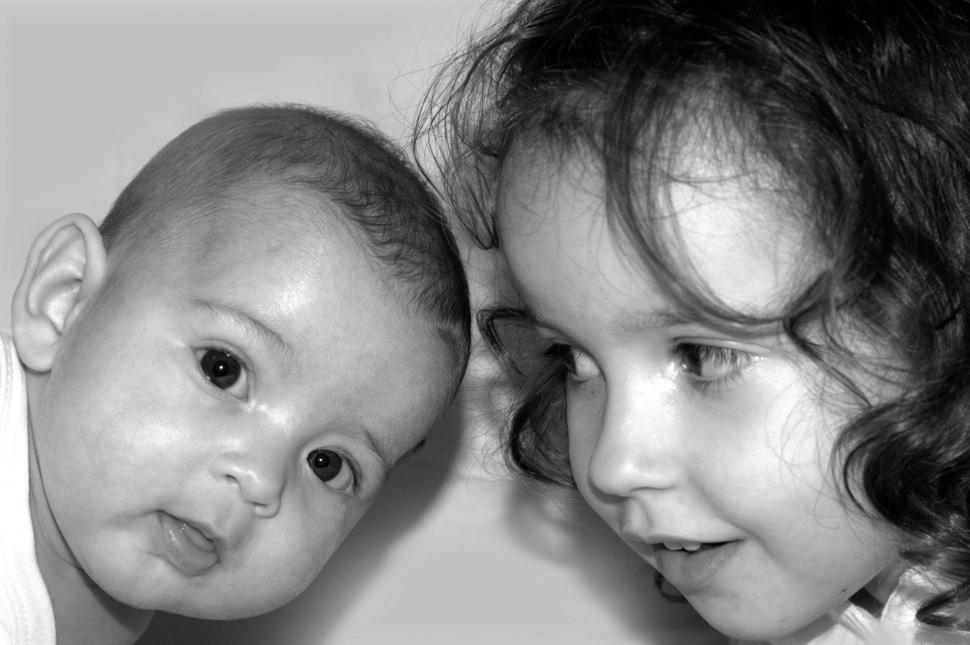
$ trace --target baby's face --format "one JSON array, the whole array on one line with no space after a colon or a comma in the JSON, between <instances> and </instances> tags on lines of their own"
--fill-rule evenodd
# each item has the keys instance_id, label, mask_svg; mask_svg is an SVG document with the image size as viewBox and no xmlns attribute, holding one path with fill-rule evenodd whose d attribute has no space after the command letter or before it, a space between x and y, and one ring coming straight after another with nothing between
<instances>
[{"instance_id":1,"label":"baby's face","mask_svg":"<svg viewBox=\"0 0 970 645\"><path fill-rule=\"evenodd\" d=\"M384 280L342 229L325 235L291 225L195 235L195 250L166 262L152 257L113 268L124 272L115 289L104 289L68 328L45 387L34 399L33 429L45 493L64 543L50 545L74 558L97 585L127 605L204 617L232 618L261 613L281 605L306 587L373 501L392 465L421 443L448 393L448 355L423 326L385 293ZM242 207L256 215L280 208L278 203L253 201Z\"/></svg>"}]
</instances>

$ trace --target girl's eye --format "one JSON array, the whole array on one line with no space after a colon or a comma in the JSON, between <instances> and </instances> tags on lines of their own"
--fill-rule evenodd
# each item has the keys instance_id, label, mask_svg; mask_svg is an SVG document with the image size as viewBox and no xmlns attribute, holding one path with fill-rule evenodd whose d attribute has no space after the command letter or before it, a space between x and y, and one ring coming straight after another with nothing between
<instances>
[{"instance_id":1,"label":"girl's eye","mask_svg":"<svg viewBox=\"0 0 970 645\"><path fill-rule=\"evenodd\" d=\"M243 369L239 360L230 353L215 349L207 349L199 359L200 366L205 377L217 387L223 390L227 390L233 387L240 379L243 374Z\"/></svg>"},{"instance_id":2,"label":"girl's eye","mask_svg":"<svg viewBox=\"0 0 970 645\"><path fill-rule=\"evenodd\" d=\"M756 357L749 353L727 347L690 343L685 343L677 346L676 350L679 360L680 368L696 383L703 386L725 385L740 374L753 363Z\"/></svg>"},{"instance_id":3,"label":"girl's eye","mask_svg":"<svg viewBox=\"0 0 970 645\"><path fill-rule=\"evenodd\" d=\"M562 343L555 343L547 353L562 362L568 372L570 380L574 382L582 382L597 377L600 372L599 368L592 356L586 352L573 346Z\"/></svg>"},{"instance_id":4,"label":"girl's eye","mask_svg":"<svg viewBox=\"0 0 970 645\"><path fill-rule=\"evenodd\" d=\"M317 478L331 487L341 491L352 491L356 486L356 478L350 462L339 453L329 449L314 449L307 455L307 462L311 470Z\"/></svg>"}]
</instances>

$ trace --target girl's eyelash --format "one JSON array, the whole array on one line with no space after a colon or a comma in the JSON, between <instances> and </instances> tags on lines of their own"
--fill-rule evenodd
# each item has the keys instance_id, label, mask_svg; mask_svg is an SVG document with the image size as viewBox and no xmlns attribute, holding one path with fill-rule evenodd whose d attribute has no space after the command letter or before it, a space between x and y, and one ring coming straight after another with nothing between
<instances>
[{"instance_id":1,"label":"girl's eyelash","mask_svg":"<svg viewBox=\"0 0 970 645\"><path fill-rule=\"evenodd\" d=\"M571 373L574 368L570 346L563 343L553 342L546 349L543 353L543 357L555 362L558 365L564 368Z\"/></svg>"},{"instance_id":2,"label":"girl's eyelash","mask_svg":"<svg viewBox=\"0 0 970 645\"><path fill-rule=\"evenodd\" d=\"M547 347L543 353L543 357L564 365L567 369L571 369L571 354L569 346L562 343L553 342Z\"/></svg>"},{"instance_id":3,"label":"girl's eyelash","mask_svg":"<svg viewBox=\"0 0 970 645\"><path fill-rule=\"evenodd\" d=\"M690 381L693 387L703 392L727 387L741 376L742 374L758 357L748 352L720 345L686 342L678 342L672 347L671 354L679 369ZM576 362L577 356L593 365L593 359L584 352L569 344L560 342L553 342L544 351L543 356L566 371L570 380L576 382L581 382L589 377L578 373Z\"/></svg>"},{"instance_id":4,"label":"girl's eyelash","mask_svg":"<svg viewBox=\"0 0 970 645\"><path fill-rule=\"evenodd\" d=\"M572 345L560 342L554 342L544 351L543 356L555 362L555 364L566 370L569 380L575 382L582 382L592 375L580 375L576 362L577 355L582 361L587 362L591 365L595 365L591 356L584 351Z\"/></svg>"},{"instance_id":5,"label":"girl's eyelash","mask_svg":"<svg viewBox=\"0 0 970 645\"><path fill-rule=\"evenodd\" d=\"M674 354L678 361L679 368L687 375L694 387L701 391L727 387L737 379L758 358L748 352L724 346L698 343L678 343L674 349Z\"/></svg>"}]
</instances>

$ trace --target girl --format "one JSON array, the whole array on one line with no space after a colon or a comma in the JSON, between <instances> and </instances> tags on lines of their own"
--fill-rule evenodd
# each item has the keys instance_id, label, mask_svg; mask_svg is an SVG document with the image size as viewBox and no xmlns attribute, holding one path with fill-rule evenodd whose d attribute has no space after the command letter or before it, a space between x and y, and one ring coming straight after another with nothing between
<instances>
[{"instance_id":1,"label":"girl","mask_svg":"<svg viewBox=\"0 0 970 645\"><path fill-rule=\"evenodd\" d=\"M669 0L526 0L452 62L426 99L419 136L446 142L433 152L444 192L483 248L500 248L520 298L480 313L483 334L510 362L520 393L510 420L506 446L512 463L532 478L574 486L606 522L715 627L734 638L782 643L965 642L970 638L970 162L970 5L962 1L847 0L810 2ZM526 326L537 338L520 357L503 332Z\"/></svg>"}]
</instances>

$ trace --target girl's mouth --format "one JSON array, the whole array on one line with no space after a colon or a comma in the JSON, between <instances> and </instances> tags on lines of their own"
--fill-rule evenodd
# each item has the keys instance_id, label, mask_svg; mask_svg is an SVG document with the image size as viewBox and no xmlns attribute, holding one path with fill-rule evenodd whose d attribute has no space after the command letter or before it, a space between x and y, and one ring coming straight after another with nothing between
<instances>
[{"instance_id":1,"label":"girl's mouth","mask_svg":"<svg viewBox=\"0 0 970 645\"><path fill-rule=\"evenodd\" d=\"M728 542L713 542L709 543L693 542L664 542L659 544L654 545L654 549L658 549L662 548L671 551L684 551L688 553L693 553L701 550L719 547Z\"/></svg>"},{"instance_id":2,"label":"girl's mouth","mask_svg":"<svg viewBox=\"0 0 970 645\"><path fill-rule=\"evenodd\" d=\"M742 542L736 540L721 542L665 542L652 545L655 566L668 582L675 586L681 594L686 595L699 591L712 583L715 577L736 553Z\"/></svg>"}]
</instances>

